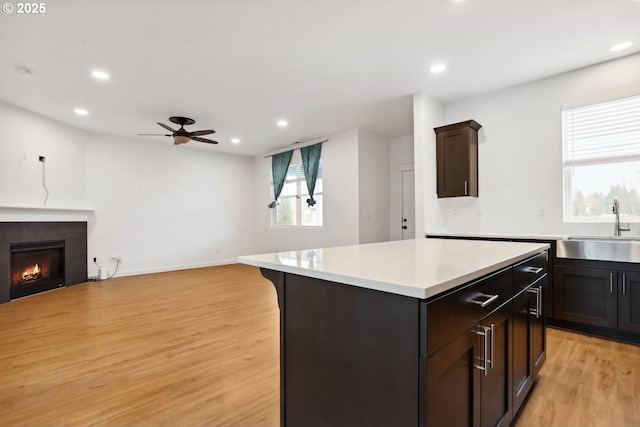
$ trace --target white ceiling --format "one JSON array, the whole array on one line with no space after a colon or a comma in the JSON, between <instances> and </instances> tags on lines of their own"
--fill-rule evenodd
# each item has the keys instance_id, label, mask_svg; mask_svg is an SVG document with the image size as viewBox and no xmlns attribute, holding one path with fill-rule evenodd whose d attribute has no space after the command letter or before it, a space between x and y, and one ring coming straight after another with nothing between
<instances>
[{"instance_id":1,"label":"white ceiling","mask_svg":"<svg viewBox=\"0 0 640 427\"><path fill-rule=\"evenodd\" d=\"M390 137L412 134L412 93L423 92L447 102L640 52L640 0L345 0L60 0L45 2L46 11L40 15L0 14L0 99L81 129L170 144L171 138L136 136L140 133L165 133L155 122L170 124L168 116L184 115L198 122L187 129L216 129L217 147L191 141L188 146L243 155L259 155L297 141L305 141L358 127ZM611 45L629 39L636 41L629 49L615 53L608 50ZM109 82L96 81L89 73L97 67L111 74ZM431 74L428 67L437 62L444 62L448 68L441 74ZM89 116L79 118L72 111L78 106L89 110ZM16 65L31 68L31 75L19 75ZM277 119L288 119L288 128L277 128ZM230 142L234 136L242 140L238 145Z\"/></svg>"}]
</instances>

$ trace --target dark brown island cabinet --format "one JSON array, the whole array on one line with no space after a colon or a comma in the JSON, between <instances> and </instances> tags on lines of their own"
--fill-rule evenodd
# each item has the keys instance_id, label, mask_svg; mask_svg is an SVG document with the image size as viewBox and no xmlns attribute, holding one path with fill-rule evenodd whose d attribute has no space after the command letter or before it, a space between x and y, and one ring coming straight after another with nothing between
<instances>
[{"instance_id":1,"label":"dark brown island cabinet","mask_svg":"<svg viewBox=\"0 0 640 427\"><path fill-rule=\"evenodd\" d=\"M281 425L291 427L347 427L360 426L375 427L509 426L522 406L546 357L545 306L547 253L543 249L531 256L425 299L411 297L262 267L262 274L275 285L280 311L281 375Z\"/></svg>"},{"instance_id":2,"label":"dark brown island cabinet","mask_svg":"<svg viewBox=\"0 0 640 427\"><path fill-rule=\"evenodd\" d=\"M435 128L436 142L437 194L439 198L466 196L478 197L478 131L482 126L474 120L462 122Z\"/></svg>"}]
</instances>

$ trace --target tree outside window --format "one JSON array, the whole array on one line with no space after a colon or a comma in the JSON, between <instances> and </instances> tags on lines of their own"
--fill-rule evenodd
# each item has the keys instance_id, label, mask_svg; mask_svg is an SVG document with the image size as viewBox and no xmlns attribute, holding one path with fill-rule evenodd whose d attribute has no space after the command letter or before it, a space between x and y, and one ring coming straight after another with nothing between
<instances>
[{"instance_id":1,"label":"tree outside window","mask_svg":"<svg viewBox=\"0 0 640 427\"><path fill-rule=\"evenodd\" d=\"M640 95L596 104L564 110L562 114L563 137L564 202L565 222L611 222L614 217L612 210L614 197L618 197L620 208L620 216L626 221L640 221Z\"/></svg>"}]
</instances>

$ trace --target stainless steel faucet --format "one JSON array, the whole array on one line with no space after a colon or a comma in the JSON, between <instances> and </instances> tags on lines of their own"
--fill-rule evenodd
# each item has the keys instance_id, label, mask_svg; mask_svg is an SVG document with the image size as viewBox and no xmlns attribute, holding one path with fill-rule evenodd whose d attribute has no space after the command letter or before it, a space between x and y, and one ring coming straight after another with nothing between
<instances>
[{"instance_id":1,"label":"stainless steel faucet","mask_svg":"<svg viewBox=\"0 0 640 427\"><path fill-rule=\"evenodd\" d=\"M613 212L615 215L615 221L614 236L621 236L621 231L631 231L629 227L625 228L621 228L620 226L619 209L619 205L618 198L614 196L613 203Z\"/></svg>"}]
</instances>

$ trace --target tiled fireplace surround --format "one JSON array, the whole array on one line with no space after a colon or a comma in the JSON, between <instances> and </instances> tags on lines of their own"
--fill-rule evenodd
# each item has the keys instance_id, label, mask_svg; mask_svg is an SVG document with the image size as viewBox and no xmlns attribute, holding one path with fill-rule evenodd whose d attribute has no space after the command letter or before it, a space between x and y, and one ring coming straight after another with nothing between
<instances>
[{"instance_id":1,"label":"tiled fireplace surround","mask_svg":"<svg viewBox=\"0 0 640 427\"><path fill-rule=\"evenodd\" d=\"M77 221L79 222L0 222L0 303L10 302L10 250L11 244L32 242L65 241L65 286L87 282L87 222Z\"/></svg>"}]
</instances>

